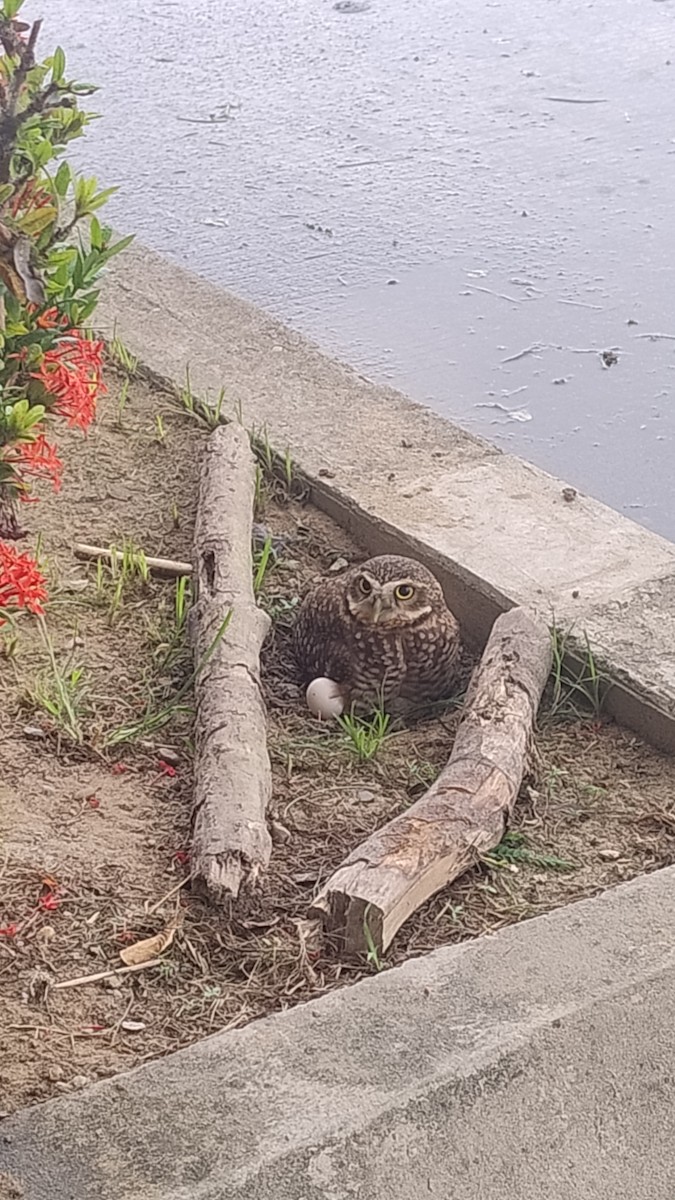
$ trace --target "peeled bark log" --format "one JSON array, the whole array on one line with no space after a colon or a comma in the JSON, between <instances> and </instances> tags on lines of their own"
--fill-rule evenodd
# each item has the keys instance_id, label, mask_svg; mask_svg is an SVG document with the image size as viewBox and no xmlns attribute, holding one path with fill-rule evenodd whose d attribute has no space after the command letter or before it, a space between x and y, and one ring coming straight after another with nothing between
<instances>
[{"instance_id":1,"label":"peeled bark log","mask_svg":"<svg viewBox=\"0 0 675 1200\"><path fill-rule=\"evenodd\" d=\"M466 698L465 708L448 764L423 797L356 848L334 874L312 904L311 916L320 918L325 932L349 956L383 952L405 920L437 891L452 881L501 841L527 766L535 716L552 665L551 641L548 626L524 608L514 608L496 620L482 658L475 671Z\"/></svg>"},{"instance_id":2,"label":"peeled bark log","mask_svg":"<svg viewBox=\"0 0 675 1200\"><path fill-rule=\"evenodd\" d=\"M271 622L255 600L252 581L252 529L255 483L255 463L246 431L234 423L217 429L207 441L202 469L193 558L193 574L197 587L197 599L190 618L196 664L202 663L229 612L231 621L196 680L195 769L195 815L192 862L194 882L214 899L236 898L242 885L252 885L268 864L272 846L264 815L271 796L271 770L266 741L266 712L260 684L260 651Z\"/></svg>"}]
</instances>

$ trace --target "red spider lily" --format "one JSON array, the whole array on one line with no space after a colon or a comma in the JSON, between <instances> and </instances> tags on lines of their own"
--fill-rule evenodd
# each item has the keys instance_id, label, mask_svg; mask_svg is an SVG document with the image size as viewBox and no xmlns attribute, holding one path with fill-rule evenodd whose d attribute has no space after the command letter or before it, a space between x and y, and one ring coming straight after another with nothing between
<instances>
[{"instance_id":1,"label":"red spider lily","mask_svg":"<svg viewBox=\"0 0 675 1200\"><path fill-rule=\"evenodd\" d=\"M170 778L176 777L177 773L176 768L162 760L158 760L157 765L158 771Z\"/></svg>"},{"instance_id":2,"label":"red spider lily","mask_svg":"<svg viewBox=\"0 0 675 1200\"><path fill-rule=\"evenodd\" d=\"M43 603L47 598L44 578L38 569L34 560L27 553L20 553L12 546L0 541L0 612L14 608L25 608L36 615L44 615ZM0 625L5 623L0 614Z\"/></svg>"},{"instance_id":3,"label":"red spider lily","mask_svg":"<svg viewBox=\"0 0 675 1200\"><path fill-rule=\"evenodd\" d=\"M18 926L13 923L8 924L8 925L0 927L0 937L12 938L16 937L18 932Z\"/></svg>"},{"instance_id":4,"label":"red spider lily","mask_svg":"<svg viewBox=\"0 0 675 1200\"><path fill-rule=\"evenodd\" d=\"M63 327L68 325L68 318L66 314L62 314L54 305L40 314L36 319L36 323L39 328L46 330L51 330L59 326ZM31 306L29 311L34 312L36 306Z\"/></svg>"},{"instance_id":5,"label":"red spider lily","mask_svg":"<svg viewBox=\"0 0 675 1200\"><path fill-rule=\"evenodd\" d=\"M178 865L187 865L190 860L190 855L188 851L180 850L175 852L173 856L173 861Z\"/></svg>"},{"instance_id":6,"label":"red spider lily","mask_svg":"<svg viewBox=\"0 0 675 1200\"><path fill-rule=\"evenodd\" d=\"M56 452L56 447L47 440L44 433L40 430L34 440L21 442L7 451L4 456L3 461L14 466L19 477L30 476L35 478L49 480L52 484L54 491L60 490L63 464ZM27 499L34 499L28 495Z\"/></svg>"},{"instance_id":7,"label":"red spider lily","mask_svg":"<svg viewBox=\"0 0 675 1200\"><path fill-rule=\"evenodd\" d=\"M61 904L61 898L53 892L48 892L47 894L40 896L38 901L39 907L42 911L49 912L57 910Z\"/></svg>"},{"instance_id":8,"label":"red spider lily","mask_svg":"<svg viewBox=\"0 0 675 1200\"><path fill-rule=\"evenodd\" d=\"M112 775L121 775L129 771L129 767L126 763L122 762L117 762L112 765L111 770Z\"/></svg>"},{"instance_id":9,"label":"red spider lily","mask_svg":"<svg viewBox=\"0 0 675 1200\"><path fill-rule=\"evenodd\" d=\"M45 353L39 370L32 373L32 377L38 379L46 391L57 398L56 411L65 418L70 426L77 426L86 431L95 416L97 397L105 391L102 379L102 364L103 342L88 339L81 331L72 329L56 346Z\"/></svg>"}]
</instances>

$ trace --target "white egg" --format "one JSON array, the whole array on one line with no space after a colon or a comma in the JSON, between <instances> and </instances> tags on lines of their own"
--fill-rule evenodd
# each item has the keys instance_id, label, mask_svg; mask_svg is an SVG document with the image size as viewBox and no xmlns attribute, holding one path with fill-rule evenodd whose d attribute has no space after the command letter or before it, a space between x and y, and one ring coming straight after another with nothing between
<instances>
[{"instance_id":1,"label":"white egg","mask_svg":"<svg viewBox=\"0 0 675 1200\"><path fill-rule=\"evenodd\" d=\"M329 678L321 677L312 681L308 687L306 693L307 704L311 712L321 720L338 717L344 712L345 704L342 688L339 684Z\"/></svg>"}]
</instances>

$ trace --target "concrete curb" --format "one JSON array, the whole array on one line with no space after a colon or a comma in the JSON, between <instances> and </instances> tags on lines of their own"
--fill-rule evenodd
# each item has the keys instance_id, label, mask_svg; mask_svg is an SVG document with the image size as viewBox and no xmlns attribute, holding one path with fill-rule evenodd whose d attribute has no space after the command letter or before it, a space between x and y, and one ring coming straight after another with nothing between
<instances>
[{"instance_id":1,"label":"concrete curb","mask_svg":"<svg viewBox=\"0 0 675 1200\"><path fill-rule=\"evenodd\" d=\"M325 998L226 1034L76 1094L15 1115L0 1126L0 1168L22 1188L23 1200L314 1200L414 1200L428 1195L468 1200L671 1200L675 1178L673 1151L675 1128L675 868L668 868L572 906L463 945L451 947Z\"/></svg>"},{"instance_id":2,"label":"concrete curb","mask_svg":"<svg viewBox=\"0 0 675 1200\"><path fill-rule=\"evenodd\" d=\"M290 453L312 486L314 502L339 518L372 552L399 551L415 554L437 571L470 640L482 645L497 613L517 603L528 603L559 623L588 631L600 667L614 682L607 704L615 716L659 746L675 748L675 545L643 529L590 497L578 495L566 501L562 482L468 434L392 390L374 386L347 367L326 357L307 341L257 309L200 280L152 252L140 247L126 253L107 279L99 312L106 333L116 332L147 367L160 376L182 383L188 364L193 388L202 395L216 395L225 384L229 414L240 413L247 426L266 426L273 445Z\"/></svg>"}]
</instances>

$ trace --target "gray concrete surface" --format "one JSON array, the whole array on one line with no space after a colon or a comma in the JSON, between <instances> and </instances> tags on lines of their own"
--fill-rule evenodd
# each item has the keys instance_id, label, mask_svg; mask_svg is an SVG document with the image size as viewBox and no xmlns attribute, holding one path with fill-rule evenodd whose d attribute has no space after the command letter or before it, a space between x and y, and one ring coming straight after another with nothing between
<instances>
[{"instance_id":1,"label":"gray concrete surface","mask_svg":"<svg viewBox=\"0 0 675 1200\"><path fill-rule=\"evenodd\" d=\"M217 283L264 306L375 379L395 386L465 427L557 474L659 532L675 538L672 467L675 427L672 340L650 341L646 333L675 334L672 307L675 92L675 7L653 0L366 0L360 12L340 11L334 0L191 0L189 11L173 0L27 0L26 11L45 17L44 44L63 43L72 71L103 86L93 105L104 117L72 151L85 170L122 187L109 209L116 224ZM604 370L598 351L620 346L619 363ZM518 421L494 403L532 418ZM538 351L504 362L531 345Z\"/></svg>"},{"instance_id":2,"label":"gray concrete surface","mask_svg":"<svg viewBox=\"0 0 675 1200\"><path fill-rule=\"evenodd\" d=\"M188 365L194 390L213 397L225 385L225 412L258 427L265 425L275 448L289 451L311 481L316 501L339 517L372 551L397 550L424 558L437 572L470 640L481 643L497 613L514 603L527 603L581 634L587 625L599 663L617 682L608 701L611 710L658 744L675 746L675 658L671 581L675 575L675 545L645 530L590 497L566 492L563 482L469 434L390 389L376 387L258 309L185 272L145 248L137 247L117 262L106 282L98 318L109 334L114 329L150 369L181 383Z\"/></svg>"},{"instance_id":3,"label":"gray concrete surface","mask_svg":"<svg viewBox=\"0 0 675 1200\"><path fill-rule=\"evenodd\" d=\"M21 1200L421 1200L429 1196L476 1200L672 1200L675 1178L675 867L488 937L443 950L313 1003L220 1036L85 1091L12 1116L0 1126L0 1169L21 1187Z\"/></svg>"}]
</instances>

